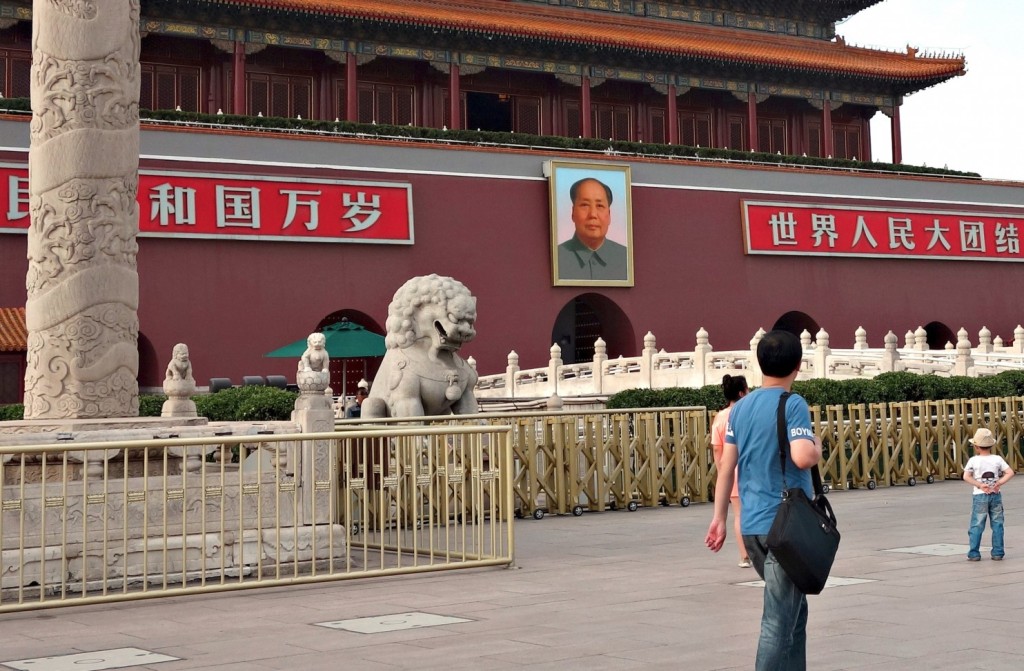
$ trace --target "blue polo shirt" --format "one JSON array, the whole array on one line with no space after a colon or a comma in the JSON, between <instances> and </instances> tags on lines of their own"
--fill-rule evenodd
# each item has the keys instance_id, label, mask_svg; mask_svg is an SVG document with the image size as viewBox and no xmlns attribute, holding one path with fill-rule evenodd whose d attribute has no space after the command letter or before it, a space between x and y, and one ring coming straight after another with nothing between
<instances>
[{"instance_id":1,"label":"blue polo shirt","mask_svg":"<svg viewBox=\"0 0 1024 671\"><path fill-rule=\"evenodd\" d=\"M798 469L786 450L786 481L783 485L776 425L776 412L783 389L773 387L758 389L744 397L733 407L730 413L725 442L736 445L738 452L738 472L740 501L742 506L741 535L766 535L769 531L781 500L781 494L784 489L802 487L809 497L813 497L813 486L810 471ZM794 393L788 399L786 405L787 434L790 440L804 438L813 440L814 436L809 409L805 400Z\"/></svg>"}]
</instances>

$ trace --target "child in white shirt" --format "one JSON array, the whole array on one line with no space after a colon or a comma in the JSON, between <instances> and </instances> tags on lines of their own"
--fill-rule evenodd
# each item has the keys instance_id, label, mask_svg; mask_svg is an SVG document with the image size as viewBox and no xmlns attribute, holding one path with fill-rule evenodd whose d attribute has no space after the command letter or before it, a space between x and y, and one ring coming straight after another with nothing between
<instances>
[{"instance_id":1,"label":"child in white shirt","mask_svg":"<svg viewBox=\"0 0 1024 671\"><path fill-rule=\"evenodd\" d=\"M990 521L992 530L992 543L991 558L998 561L1004 558L1004 512L1001 494L1001 486L1014 476L1014 472L1001 456L992 454L991 450L995 443L994 437L989 429L980 428L975 433L973 438L969 441L975 448L975 455L970 458L965 466L963 479L974 486L971 522L968 533L970 545L967 557L968 561L980 561L980 544L987 517Z\"/></svg>"}]
</instances>

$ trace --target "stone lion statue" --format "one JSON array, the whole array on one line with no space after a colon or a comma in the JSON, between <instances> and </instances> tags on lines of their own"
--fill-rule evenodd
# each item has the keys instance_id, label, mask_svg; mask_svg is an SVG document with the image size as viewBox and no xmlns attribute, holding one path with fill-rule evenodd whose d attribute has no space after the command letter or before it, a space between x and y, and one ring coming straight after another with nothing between
<instances>
[{"instance_id":1,"label":"stone lion statue","mask_svg":"<svg viewBox=\"0 0 1024 671\"><path fill-rule=\"evenodd\" d=\"M451 414L466 414L478 412L477 403L473 391L478 375L458 354L459 349L475 337L476 299L463 284L452 278L433 275L411 278L396 292L388 310L386 344L387 350L368 397L362 404L362 417L406 417Z\"/></svg>"},{"instance_id":2,"label":"stone lion statue","mask_svg":"<svg viewBox=\"0 0 1024 671\"><path fill-rule=\"evenodd\" d=\"M187 345L183 343L177 343L172 350L172 356L166 369L165 380L172 381L188 381L194 383L194 379L192 375L192 367L190 361L189 351Z\"/></svg>"}]
</instances>

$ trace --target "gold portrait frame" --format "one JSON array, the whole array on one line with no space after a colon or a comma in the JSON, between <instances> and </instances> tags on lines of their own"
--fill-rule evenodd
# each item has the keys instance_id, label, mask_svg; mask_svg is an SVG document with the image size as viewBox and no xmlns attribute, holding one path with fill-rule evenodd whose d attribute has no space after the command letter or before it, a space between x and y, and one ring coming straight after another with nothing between
<instances>
[{"instance_id":1,"label":"gold portrait frame","mask_svg":"<svg viewBox=\"0 0 1024 671\"><path fill-rule=\"evenodd\" d=\"M549 192L552 280L554 286L634 286L631 180L630 165L557 161L548 161L545 166L549 182ZM598 248L592 251L577 235L578 226L573 219L574 204L569 194L573 184L597 181L609 197L608 210L609 221Z\"/></svg>"}]
</instances>

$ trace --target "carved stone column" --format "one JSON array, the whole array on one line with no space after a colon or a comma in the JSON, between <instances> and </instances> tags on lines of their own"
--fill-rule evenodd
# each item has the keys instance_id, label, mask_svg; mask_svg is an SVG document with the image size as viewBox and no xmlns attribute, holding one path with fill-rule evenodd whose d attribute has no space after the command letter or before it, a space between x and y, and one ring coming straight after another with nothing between
<instances>
[{"instance_id":1,"label":"carved stone column","mask_svg":"<svg viewBox=\"0 0 1024 671\"><path fill-rule=\"evenodd\" d=\"M67 0L35 0L33 7L31 94L33 112L29 158L31 206L31 225L28 235L28 257L26 321L29 330L25 402L25 419L128 417L138 416L138 277L136 268L137 202L139 139L138 101L140 76L139 0L108 0L102 3Z\"/></svg>"}]
</instances>

